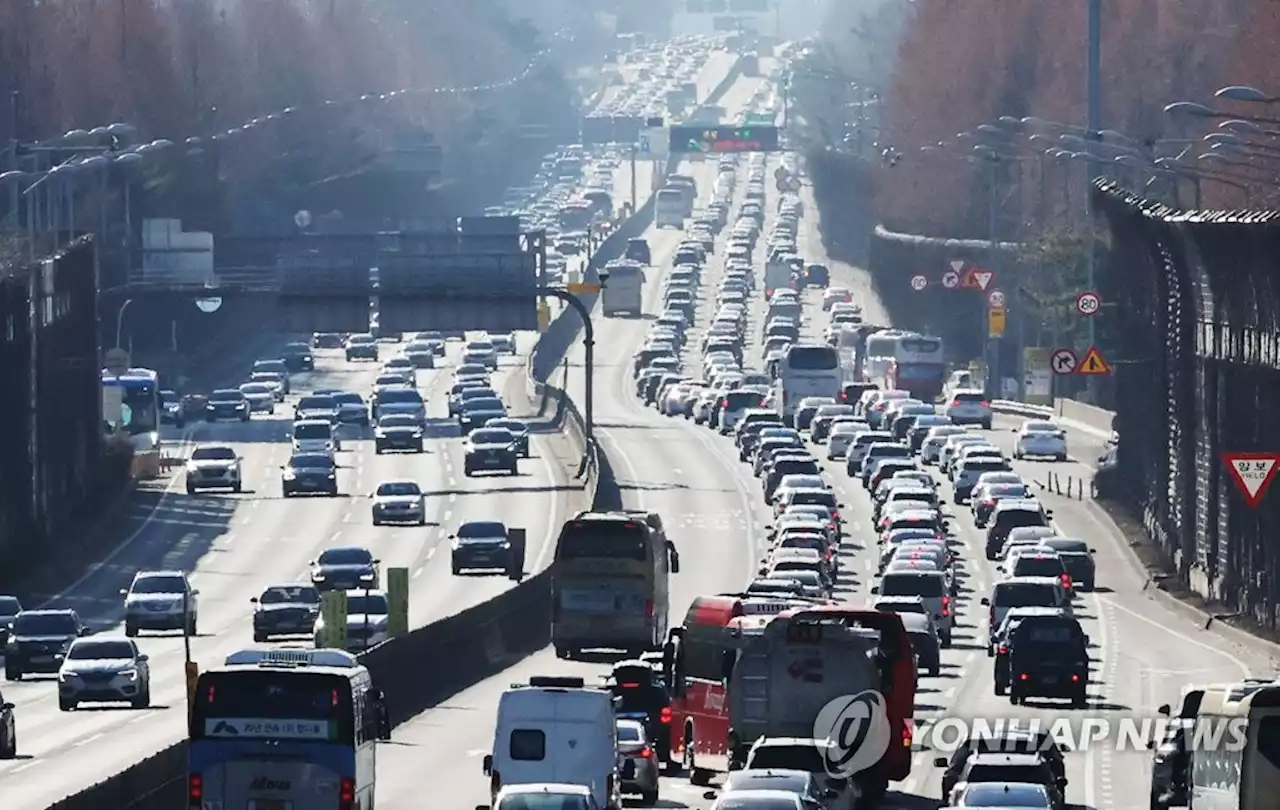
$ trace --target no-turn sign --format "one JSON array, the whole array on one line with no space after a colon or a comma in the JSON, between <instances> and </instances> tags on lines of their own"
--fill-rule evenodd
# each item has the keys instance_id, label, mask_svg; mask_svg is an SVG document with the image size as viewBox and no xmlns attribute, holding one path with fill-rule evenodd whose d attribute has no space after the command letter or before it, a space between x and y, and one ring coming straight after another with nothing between
<instances>
[{"instance_id":1,"label":"no-turn sign","mask_svg":"<svg viewBox=\"0 0 1280 810\"><path fill-rule=\"evenodd\" d=\"M928 280L926 276L922 275L914 275L911 279L911 286L914 291L923 291L928 286Z\"/></svg>"},{"instance_id":2,"label":"no-turn sign","mask_svg":"<svg viewBox=\"0 0 1280 810\"><path fill-rule=\"evenodd\" d=\"M1101 302L1100 296L1095 292L1087 291L1079 294L1076 300L1076 311L1083 316L1091 316L1096 314L1100 310Z\"/></svg>"},{"instance_id":3,"label":"no-turn sign","mask_svg":"<svg viewBox=\"0 0 1280 810\"><path fill-rule=\"evenodd\" d=\"M961 280L959 272L952 270L947 270L942 276L942 283L945 288L952 289L959 287Z\"/></svg>"}]
</instances>

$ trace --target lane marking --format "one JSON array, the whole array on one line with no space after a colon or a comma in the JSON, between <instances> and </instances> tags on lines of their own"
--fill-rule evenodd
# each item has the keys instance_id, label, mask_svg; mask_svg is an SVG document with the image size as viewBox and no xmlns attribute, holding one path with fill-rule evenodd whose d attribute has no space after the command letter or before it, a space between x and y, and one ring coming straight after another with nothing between
<instances>
[{"instance_id":1,"label":"lane marking","mask_svg":"<svg viewBox=\"0 0 1280 810\"><path fill-rule=\"evenodd\" d=\"M106 732L99 732L83 739L73 744L71 747L76 748L82 747L90 744L106 736Z\"/></svg>"}]
</instances>

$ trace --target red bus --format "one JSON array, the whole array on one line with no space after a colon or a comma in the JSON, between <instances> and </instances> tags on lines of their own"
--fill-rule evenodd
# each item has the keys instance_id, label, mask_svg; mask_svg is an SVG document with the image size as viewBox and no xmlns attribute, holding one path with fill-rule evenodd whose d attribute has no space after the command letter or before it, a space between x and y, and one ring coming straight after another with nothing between
<instances>
[{"instance_id":1,"label":"red bus","mask_svg":"<svg viewBox=\"0 0 1280 810\"><path fill-rule=\"evenodd\" d=\"M724 683L724 676L736 650L731 641L733 634L753 631L783 611L814 604L808 600L750 597L744 594L723 594L695 598L688 611L682 627L673 628L664 652L664 670L672 693L670 735L670 748L673 760L678 756L692 783L705 787L715 773L726 773L729 768L729 709Z\"/></svg>"}]
</instances>

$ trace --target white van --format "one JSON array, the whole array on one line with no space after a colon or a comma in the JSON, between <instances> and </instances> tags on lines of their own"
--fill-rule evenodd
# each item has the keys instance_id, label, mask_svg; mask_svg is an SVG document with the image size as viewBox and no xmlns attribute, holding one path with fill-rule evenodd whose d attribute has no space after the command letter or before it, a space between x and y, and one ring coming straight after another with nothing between
<instances>
[{"instance_id":1,"label":"white van","mask_svg":"<svg viewBox=\"0 0 1280 810\"><path fill-rule=\"evenodd\" d=\"M335 427L328 420L300 420L293 424L292 432L293 448L296 453L333 453L341 450L340 441Z\"/></svg>"},{"instance_id":2,"label":"white van","mask_svg":"<svg viewBox=\"0 0 1280 810\"><path fill-rule=\"evenodd\" d=\"M663 188L656 193L654 204L654 223L656 228L673 227L680 229L684 228L686 203L684 191L673 188Z\"/></svg>"},{"instance_id":3,"label":"white van","mask_svg":"<svg viewBox=\"0 0 1280 810\"><path fill-rule=\"evenodd\" d=\"M489 776L491 797L495 801L500 790L507 785L551 783L575 784L589 788L598 807L621 809L621 780L613 699L610 691L586 688L582 678L533 677L527 686L515 685L500 697L492 753L483 759L484 773Z\"/></svg>"}]
</instances>

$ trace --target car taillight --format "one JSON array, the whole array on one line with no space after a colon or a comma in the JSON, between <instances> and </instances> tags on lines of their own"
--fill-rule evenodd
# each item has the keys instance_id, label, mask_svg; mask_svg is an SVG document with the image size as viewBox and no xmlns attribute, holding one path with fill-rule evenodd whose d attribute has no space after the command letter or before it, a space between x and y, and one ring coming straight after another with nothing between
<instances>
[{"instance_id":1,"label":"car taillight","mask_svg":"<svg viewBox=\"0 0 1280 810\"><path fill-rule=\"evenodd\" d=\"M958 400L954 400L950 403L950 407L956 407L960 406L961 402L957 399Z\"/></svg>"},{"instance_id":2,"label":"car taillight","mask_svg":"<svg viewBox=\"0 0 1280 810\"><path fill-rule=\"evenodd\" d=\"M201 774L189 774L188 781L188 793L189 807L194 808L199 808L203 807L203 782Z\"/></svg>"},{"instance_id":3,"label":"car taillight","mask_svg":"<svg viewBox=\"0 0 1280 810\"><path fill-rule=\"evenodd\" d=\"M839 520L839 511L837 510L833 510L832 513L832 520Z\"/></svg>"},{"instance_id":4,"label":"car taillight","mask_svg":"<svg viewBox=\"0 0 1280 810\"><path fill-rule=\"evenodd\" d=\"M985 408L990 407L991 402L987 401L981 401L978 406Z\"/></svg>"},{"instance_id":5,"label":"car taillight","mask_svg":"<svg viewBox=\"0 0 1280 810\"><path fill-rule=\"evenodd\" d=\"M1080 676L1077 674L1072 673L1071 678L1072 682L1077 682L1080 680Z\"/></svg>"},{"instance_id":6,"label":"car taillight","mask_svg":"<svg viewBox=\"0 0 1280 810\"><path fill-rule=\"evenodd\" d=\"M909 749L913 746L913 723L907 723L903 725L902 734L902 743L904 748Z\"/></svg>"},{"instance_id":7,"label":"car taillight","mask_svg":"<svg viewBox=\"0 0 1280 810\"><path fill-rule=\"evenodd\" d=\"M654 604L653 600L646 600L645 605L645 614L646 618L653 618L654 614Z\"/></svg>"},{"instance_id":8,"label":"car taillight","mask_svg":"<svg viewBox=\"0 0 1280 810\"><path fill-rule=\"evenodd\" d=\"M651 748L645 745L638 753L638 757L645 759L651 758L653 756L653 752Z\"/></svg>"},{"instance_id":9,"label":"car taillight","mask_svg":"<svg viewBox=\"0 0 1280 810\"><path fill-rule=\"evenodd\" d=\"M342 777L340 781L338 805L340 810L354 810L355 804L355 780L349 777Z\"/></svg>"},{"instance_id":10,"label":"car taillight","mask_svg":"<svg viewBox=\"0 0 1280 810\"><path fill-rule=\"evenodd\" d=\"M662 707L660 714L660 722L664 724L670 724L672 721L672 711L670 707Z\"/></svg>"},{"instance_id":11,"label":"car taillight","mask_svg":"<svg viewBox=\"0 0 1280 810\"><path fill-rule=\"evenodd\" d=\"M998 649L998 653L1003 655L1008 653L1008 649L1007 645L1001 645Z\"/></svg>"},{"instance_id":12,"label":"car taillight","mask_svg":"<svg viewBox=\"0 0 1280 810\"><path fill-rule=\"evenodd\" d=\"M840 395L840 400L843 401L847 401L848 396L847 393L842 392Z\"/></svg>"},{"instance_id":13,"label":"car taillight","mask_svg":"<svg viewBox=\"0 0 1280 810\"><path fill-rule=\"evenodd\" d=\"M721 399L721 407L727 408L729 404L729 402L726 397L726 399Z\"/></svg>"},{"instance_id":14,"label":"car taillight","mask_svg":"<svg viewBox=\"0 0 1280 810\"><path fill-rule=\"evenodd\" d=\"M996 504L994 499L985 499L982 505L988 507L992 507Z\"/></svg>"},{"instance_id":15,"label":"car taillight","mask_svg":"<svg viewBox=\"0 0 1280 810\"><path fill-rule=\"evenodd\" d=\"M945 617L949 616L950 597L946 596L942 596L942 616Z\"/></svg>"},{"instance_id":16,"label":"car taillight","mask_svg":"<svg viewBox=\"0 0 1280 810\"><path fill-rule=\"evenodd\" d=\"M1065 588L1070 589L1072 585L1072 579L1069 573L1063 573L1061 576L1062 583Z\"/></svg>"},{"instance_id":17,"label":"car taillight","mask_svg":"<svg viewBox=\"0 0 1280 810\"><path fill-rule=\"evenodd\" d=\"M1029 675L1026 673L1022 673L1020 676L1020 680L1025 681L1029 680Z\"/></svg>"}]
</instances>

